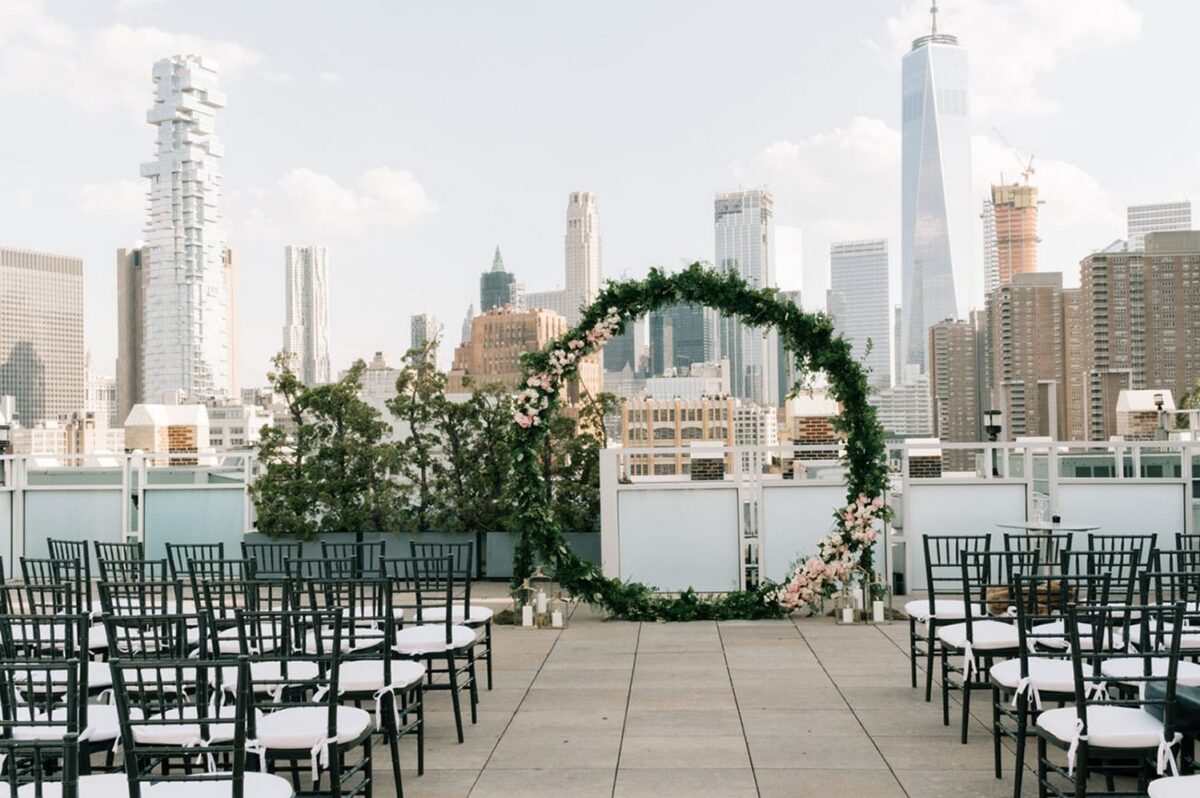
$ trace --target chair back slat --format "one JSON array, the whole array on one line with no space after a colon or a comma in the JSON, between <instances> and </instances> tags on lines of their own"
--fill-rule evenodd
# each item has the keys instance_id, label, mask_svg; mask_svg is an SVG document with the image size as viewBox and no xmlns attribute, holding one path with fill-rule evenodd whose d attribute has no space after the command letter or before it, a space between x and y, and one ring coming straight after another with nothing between
<instances>
[{"instance_id":1,"label":"chair back slat","mask_svg":"<svg viewBox=\"0 0 1200 798\"><path fill-rule=\"evenodd\" d=\"M287 561L302 559L302 543L276 542L250 543L243 541L241 547L243 559L255 559L257 577L263 579L283 579L288 577Z\"/></svg>"},{"instance_id":2,"label":"chair back slat","mask_svg":"<svg viewBox=\"0 0 1200 798\"><path fill-rule=\"evenodd\" d=\"M341 561L352 561L352 573L348 575L353 577L376 576L380 573L380 564L386 553L386 543L383 539L378 541L348 542L339 542L321 541L322 559ZM339 573L337 577L343 576Z\"/></svg>"}]
</instances>

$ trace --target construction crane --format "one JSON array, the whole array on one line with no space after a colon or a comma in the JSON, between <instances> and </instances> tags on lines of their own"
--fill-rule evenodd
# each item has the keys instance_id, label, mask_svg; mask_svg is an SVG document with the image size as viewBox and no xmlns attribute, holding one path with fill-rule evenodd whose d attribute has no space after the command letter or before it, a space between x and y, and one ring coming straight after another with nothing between
<instances>
[{"instance_id":1,"label":"construction crane","mask_svg":"<svg viewBox=\"0 0 1200 798\"><path fill-rule=\"evenodd\" d=\"M1030 154L1027 159L1022 154L1018 149L1008 142L1008 141L998 128L992 127L993 130L1002 142L1010 151L1018 161L1022 168L1019 172L1023 177L1025 185L1029 185L1029 180L1031 175L1035 174L1034 161L1034 155Z\"/></svg>"}]
</instances>

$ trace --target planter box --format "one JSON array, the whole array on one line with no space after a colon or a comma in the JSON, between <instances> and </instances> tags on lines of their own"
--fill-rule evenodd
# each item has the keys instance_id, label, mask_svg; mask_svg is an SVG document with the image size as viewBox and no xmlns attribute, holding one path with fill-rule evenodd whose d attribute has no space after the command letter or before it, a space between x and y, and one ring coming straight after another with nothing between
<instances>
[{"instance_id":1,"label":"planter box","mask_svg":"<svg viewBox=\"0 0 1200 798\"><path fill-rule=\"evenodd\" d=\"M502 532L488 532L486 536L485 578L494 579L510 579L512 575L512 564L516 539L513 534ZM600 564L600 533L566 533L565 537L570 548L582 559L595 564Z\"/></svg>"}]
</instances>

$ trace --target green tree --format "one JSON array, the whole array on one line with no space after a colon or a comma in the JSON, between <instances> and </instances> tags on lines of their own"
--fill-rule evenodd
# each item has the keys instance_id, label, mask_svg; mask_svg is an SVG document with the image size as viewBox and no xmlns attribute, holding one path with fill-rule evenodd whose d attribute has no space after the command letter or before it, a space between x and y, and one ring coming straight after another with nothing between
<instances>
[{"instance_id":1,"label":"green tree","mask_svg":"<svg viewBox=\"0 0 1200 798\"><path fill-rule=\"evenodd\" d=\"M396 381L396 395L385 405L399 424L400 440L396 446L398 470L406 495L403 511L405 529L419 533L432 529L439 516L437 489L444 466L439 456L444 440L437 421L444 414L446 378L436 365L436 339L422 346L411 349L404 355L404 365Z\"/></svg>"},{"instance_id":2,"label":"green tree","mask_svg":"<svg viewBox=\"0 0 1200 798\"><path fill-rule=\"evenodd\" d=\"M501 384L472 389L469 398L462 402L444 401L437 423L442 439L442 468L437 478L438 511L442 530L470 532L501 531L507 529L506 486L511 473L512 409L511 395Z\"/></svg>"},{"instance_id":3,"label":"green tree","mask_svg":"<svg viewBox=\"0 0 1200 798\"><path fill-rule=\"evenodd\" d=\"M602 393L595 397L585 396L577 406L575 417L557 412L551 417L547 441L543 449L542 464L550 510L561 529L573 532L598 532L600 525L599 463L601 450L605 444L604 417L617 406L618 400L613 394Z\"/></svg>"},{"instance_id":4,"label":"green tree","mask_svg":"<svg viewBox=\"0 0 1200 798\"><path fill-rule=\"evenodd\" d=\"M396 449L385 441L391 428L360 396L364 363L358 360L339 381L319 386L304 386L291 369L286 357L281 354L274 359L275 370L268 375L271 385L284 402L290 430L265 426L258 454L264 470L251 489L258 508L258 529L271 536L288 535L306 539L323 532L354 532L387 531L395 528L400 491L393 477L397 466Z\"/></svg>"}]
</instances>

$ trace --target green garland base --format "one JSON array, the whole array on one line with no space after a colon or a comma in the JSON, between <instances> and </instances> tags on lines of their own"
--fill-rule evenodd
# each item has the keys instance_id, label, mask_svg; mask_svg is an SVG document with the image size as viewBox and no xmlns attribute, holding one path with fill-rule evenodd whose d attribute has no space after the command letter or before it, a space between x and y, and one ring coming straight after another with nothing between
<instances>
[{"instance_id":1,"label":"green garland base","mask_svg":"<svg viewBox=\"0 0 1200 798\"><path fill-rule=\"evenodd\" d=\"M584 562L568 548L564 535L547 508L547 492L539 455L545 442L548 416L558 407L564 385L576 374L579 360L599 349L632 320L671 305L699 305L713 308L750 326L776 329L785 348L795 357L798 372L823 371L829 379L829 392L842 406L834 427L846 435L847 497L852 503L860 494L875 498L887 488L888 472L884 435L870 403L867 379L848 342L835 334L832 320L822 314L806 314L792 302L778 300L775 289L752 289L735 273L721 274L698 263L673 276L653 268L645 280L609 282L592 305L583 311L579 324L542 351L523 356L527 383L517 401L511 505L514 509L514 531L518 536L513 562L514 588L533 572L536 558L552 564L557 581L570 595L602 608L614 618L641 621L681 621L782 618L788 613L775 598L779 585L768 582L757 589L703 597L691 588L675 596L659 594L651 586L605 577L596 565ZM872 545L850 538L845 544L861 569L872 573ZM834 510L834 529L846 531L841 507Z\"/></svg>"}]
</instances>

